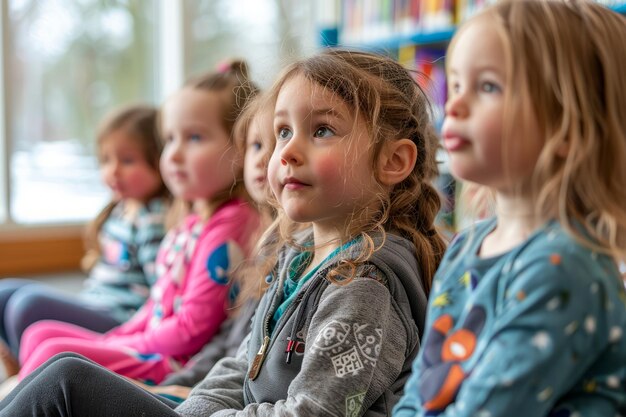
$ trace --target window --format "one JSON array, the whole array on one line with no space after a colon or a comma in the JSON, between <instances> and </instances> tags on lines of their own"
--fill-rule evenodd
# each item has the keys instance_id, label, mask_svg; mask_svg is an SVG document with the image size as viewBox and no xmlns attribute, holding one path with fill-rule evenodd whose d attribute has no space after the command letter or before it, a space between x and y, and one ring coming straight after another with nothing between
<instances>
[{"instance_id":1,"label":"window","mask_svg":"<svg viewBox=\"0 0 626 417\"><path fill-rule=\"evenodd\" d=\"M222 59L243 58L250 66L253 80L265 88L269 86L281 68L291 61L308 54L317 46L317 39L313 16L314 1L256 0L197 0L185 3L184 19L185 75L189 76L212 70Z\"/></svg>"},{"instance_id":2,"label":"window","mask_svg":"<svg viewBox=\"0 0 626 417\"><path fill-rule=\"evenodd\" d=\"M10 150L9 215L14 222L24 224L79 221L92 218L108 199L108 193L101 184L93 145L96 126L105 113L120 104L134 102L156 102L155 39L157 31L155 2L142 0L115 1L99 0L10 0L8 4L8 38L6 44L10 49L5 52L5 78L9 84L5 94L7 111L6 128Z\"/></svg>"}]
</instances>

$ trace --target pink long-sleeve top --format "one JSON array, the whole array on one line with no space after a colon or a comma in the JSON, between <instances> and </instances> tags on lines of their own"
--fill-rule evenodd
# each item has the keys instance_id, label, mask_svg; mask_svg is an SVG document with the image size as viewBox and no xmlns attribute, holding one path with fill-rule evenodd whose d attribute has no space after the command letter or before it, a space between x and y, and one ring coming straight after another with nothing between
<instances>
[{"instance_id":1,"label":"pink long-sleeve top","mask_svg":"<svg viewBox=\"0 0 626 417\"><path fill-rule=\"evenodd\" d=\"M214 336L226 316L232 277L231 271L239 265L249 253L251 237L259 226L258 213L244 201L237 199L225 203L206 222L194 214L186 216L181 226L169 232L164 239L156 259L158 280L152 288L149 300L144 305L129 321L107 333L105 339L116 344L133 348L143 354L158 353L172 357L181 364L185 362Z\"/></svg>"}]
</instances>

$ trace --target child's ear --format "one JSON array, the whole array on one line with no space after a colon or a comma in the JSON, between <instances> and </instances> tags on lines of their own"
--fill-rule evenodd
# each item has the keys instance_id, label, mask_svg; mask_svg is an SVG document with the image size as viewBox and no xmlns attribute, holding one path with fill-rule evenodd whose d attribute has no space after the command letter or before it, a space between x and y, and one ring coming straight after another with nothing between
<instances>
[{"instance_id":1,"label":"child's ear","mask_svg":"<svg viewBox=\"0 0 626 417\"><path fill-rule=\"evenodd\" d=\"M406 138L387 142L381 153L379 160L379 178L383 185L391 186L399 183L406 179L413 170L417 159L417 148L414 142Z\"/></svg>"}]
</instances>

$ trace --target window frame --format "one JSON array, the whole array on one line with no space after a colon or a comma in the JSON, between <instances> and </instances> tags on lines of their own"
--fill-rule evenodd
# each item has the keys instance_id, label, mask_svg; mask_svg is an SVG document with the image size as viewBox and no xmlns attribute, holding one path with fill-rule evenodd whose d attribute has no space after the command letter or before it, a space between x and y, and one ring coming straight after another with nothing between
<instances>
[{"instance_id":1,"label":"window frame","mask_svg":"<svg viewBox=\"0 0 626 417\"><path fill-rule=\"evenodd\" d=\"M6 100L9 95L10 84L7 83L7 58L5 53L10 46L8 39L9 27L7 23L8 15L8 1L0 1L0 47L2 52L0 55L0 153L0 232L8 226L13 224L10 214L10 174L9 155L11 155L10 141L8 137L9 128L8 123L9 117L8 110L8 106L5 106Z\"/></svg>"}]
</instances>

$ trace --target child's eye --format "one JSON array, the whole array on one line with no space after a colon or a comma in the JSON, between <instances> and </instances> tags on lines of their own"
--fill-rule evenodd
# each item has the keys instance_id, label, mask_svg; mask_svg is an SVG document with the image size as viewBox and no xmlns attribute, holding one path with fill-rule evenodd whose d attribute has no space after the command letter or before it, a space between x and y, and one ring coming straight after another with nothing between
<instances>
[{"instance_id":1,"label":"child's eye","mask_svg":"<svg viewBox=\"0 0 626 417\"><path fill-rule=\"evenodd\" d=\"M460 90L460 84L457 82L451 82L449 85L449 92L455 94L459 92Z\"/></svg>"},{"instance_id":2,"label":"child's eye","mask_svg":"<svg viewBox=\"0 0 626 417\"><path fill-rule=\"evenodd\" d=\"M123 164L126 165L130 165L134 164L135 160L134 158L128 157L127 158L123 158L119 161Z\"/></svg>"},{"instance_id":3,"label":"child's eye","mask_svg":"<svg viewBox=\"0 0 626 417\"><path fill-rule=\"evenodd\" d=\"M322 126L317 129L314 134L314 137L319 138L324 138L334 136L334 134L335 134L333 130L326 126Z\"/></svg>"},{"instance_id":4,"label":"child's eye","mask_svg":"<svg viewBox=\"0 0 626 417\"><path fill-rule=\"evenodd\" d=\"M286 140L290 139L293 135L293 133L287 128L280 128L278 131L278 140Z\"/></svg>"},{"instance_id":5,"label":"child's eye","mask_svg":"<svg viewBox=\"0 0 626 417\"><path fill-rule=\"evenodd\" d=\"M202 138L200 134L190 134L188 138L189 138L189 140L193 142L197 142L201 140Z\"/></svg>"},{"instance_id":6,"label":"child's eye","mask_svg":"<svg viewBox=\"0 0 626 417\"><path fill-rule=\"evenodd\" d=\"M254 141L254 142L249 145L249 146L252 150L257 151L261 150L262 146L262 144L258 141Z\"/></svg>"},{"instance_id":7,"label":"child's eye","mask_svg":"<svg viewBox=\"0 0 626 417\"><path fill-rule=\"evenodd\" d=\"M487 93L493 93L500 92L501 90L500 86L495 83L487 81L482 83L481 82L480 89L481 91Z\"/></svg>"}]
</instances>

